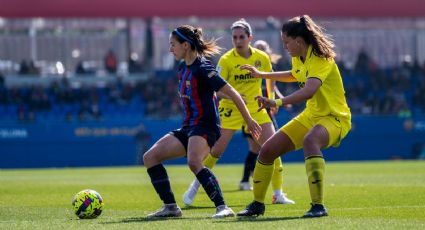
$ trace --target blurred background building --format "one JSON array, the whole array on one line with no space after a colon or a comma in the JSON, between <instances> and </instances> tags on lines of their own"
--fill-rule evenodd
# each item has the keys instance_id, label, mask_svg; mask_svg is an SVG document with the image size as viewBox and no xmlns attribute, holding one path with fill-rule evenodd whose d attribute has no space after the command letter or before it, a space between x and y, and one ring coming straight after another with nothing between
<instances>
[{"instance_id":1,"label":"blurred background building","mask_svg":"<svg viewBox=\"0 0 425 230\"><path fill-rule=\"evenodd\" d=\"M180 125L181 113L176 85L175 60L168 50L168 42L170 31L182 23L202 27L207 37L220 38L219 44L226 49L231 48L230 24L242 17L252 24L254 40L261 39L270 43L274 51L285 56L277 66L281 70L290 69L290 58L283 48L280 36L280 26L283 21L301 14L309 14L323 26L335 41L339 67L343 77L348 102L353 114L354 129L339 150L329 150L329 160L411 159L425 157L425 4L420 0L408 0L401 2L394 0L379 2L361 0L354 3L333 0L315 1L231 1L217 0L212 3L189 0L179 3L169 0L150 2L131 0L116 1L84 0L65 1L41 0L31 2L20 0L1 0L0 19L0 156L0 168L15 167L97 166L106 165L130 165L138 163L139 155L159 137ZM223 160L229 162L240 162L243 157L232 153L247 148L241 138L236 137ZM289 110L279 110L279 125L284 123L302 109L304 105L298 105ZM297 85L277 84L283 93L288 94L297 89ZM288 161L303 160L301 156L287 156ZM218 61L218 56L211 61Z\"/></svg>"}]
</instances>

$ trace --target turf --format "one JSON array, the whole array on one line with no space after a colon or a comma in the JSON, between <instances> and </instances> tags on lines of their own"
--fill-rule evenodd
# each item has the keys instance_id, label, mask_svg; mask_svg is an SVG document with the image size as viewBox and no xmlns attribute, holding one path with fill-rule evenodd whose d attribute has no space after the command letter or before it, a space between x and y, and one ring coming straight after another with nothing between
<instances>
[{"instance_id":1,"label":"turf","mask_svg":"<svg viewBox=\"0 0 425 230\"><path fill-rule=\"evenodd\" d=\"M197 197L192 208L183 207L181 197L193 177L187 166L166 166L176 198L183 209L183 217L176 219L147 220L144 216L160 207L161 203L150 183L146 170L142 167L88 168L17 170L0 170L0 229L166 229L251 229L255 228L274 229L425 229L425 161L385 161L381 162L363 162L327 163L325 197L330 217L311 219L298 218L309 208L309 196L303 164L285 164L284 190L290 198L296 201L296 205L271 205L271 190L267 196L266 212L264 216L246 219L232 218L217 220L209 218L215 211L203 190ZM242 165L219 165L214 171L219 180L227 202L236 212L242 210L252 199L252 192L238 191L237 187L242 171ZM105 210L99 218L92 220L80 220L73 214L71 203L73 196L79 191L87 188L95 189L103 196L105 203Z\"/></svg>"}]
</instances>

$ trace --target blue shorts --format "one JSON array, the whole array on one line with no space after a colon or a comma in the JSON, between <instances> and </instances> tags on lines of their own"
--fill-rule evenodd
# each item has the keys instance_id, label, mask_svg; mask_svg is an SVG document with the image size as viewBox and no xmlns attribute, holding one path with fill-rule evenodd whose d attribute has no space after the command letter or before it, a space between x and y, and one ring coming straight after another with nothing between
<instances>
[{"instance_id":1,"label":"blue shorts","mask_svg":"<svg viewBox=\"0 0 425 230\"><path fill-rule=\"evenodd\" d=\"M220 130L217 128L211 128L199 125L195 126L190 126L183 127L179 129L171 131L170 134L174 136L182 143L186 150L187 152L188 141L190 137L195 136L200 136L207 140L208 145L209 145L211 149L220 136Z\"/></svg>"}]
</instances>

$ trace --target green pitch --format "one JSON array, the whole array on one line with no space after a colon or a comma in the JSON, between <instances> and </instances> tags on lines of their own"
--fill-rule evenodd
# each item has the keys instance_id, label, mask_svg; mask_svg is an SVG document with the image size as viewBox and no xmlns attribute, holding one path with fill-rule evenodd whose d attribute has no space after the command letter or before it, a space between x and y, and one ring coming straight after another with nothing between
<instances>
[{"instance_id":1,"label":"green pitch","mask_svg":"<svg viewBox=\"0 0 425 230\"><path fill-rule=\"evenodd\" d=\"M366 162L334 163L328 162L326 170L326 183L325 200L330 216L316 219L305 219L299 218L309 207L309 197L304 166L303 164L286 164L284 168L285 172L284 189L288 196L296 201L296 205L271 205L271 190L267 196L266 212L264 217L245 219L232 218L217 220L209 218L216 210L203 191L195 198L195 207L184 208L181 197L188 185L194 177L186 166L166 166L176 198L183 209L183 218L148 221L144 216L160 207L161 203L150 183L146 170L140 167L92 168L28 170L0 170L0 229L147 229L283 229L425 229L425 161L389 161L387 162ZM252 199L252 192L236 190L243 170L241 165L219 165L214 171L219 179L227 204L237 212L243 209ZM92 220L79 220L72 211L71 202L75 193L87 188L94 189L100 193L104 199L105 205L104 211L99 218Z\"/></svg>"}]
</instances>

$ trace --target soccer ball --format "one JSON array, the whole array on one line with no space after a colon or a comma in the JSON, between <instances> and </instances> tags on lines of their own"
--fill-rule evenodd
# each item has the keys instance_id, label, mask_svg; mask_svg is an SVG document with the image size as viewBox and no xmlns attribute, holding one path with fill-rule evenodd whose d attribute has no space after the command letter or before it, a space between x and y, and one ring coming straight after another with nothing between
<instances>
[{"instance_id":1,"label":"soccer ball","mask_svg":"<svg viewBox=\"0 0 425 230\"><path fill-rule=\"evenodd\" d=\"M95 191L90 189L86 189L79 192L74 196L74 198L72 202L74 213L81 219L93 219L99 216L102 212L104 205L104 204L103 200L99 193Z\"/></svg>"}]
</instances>

